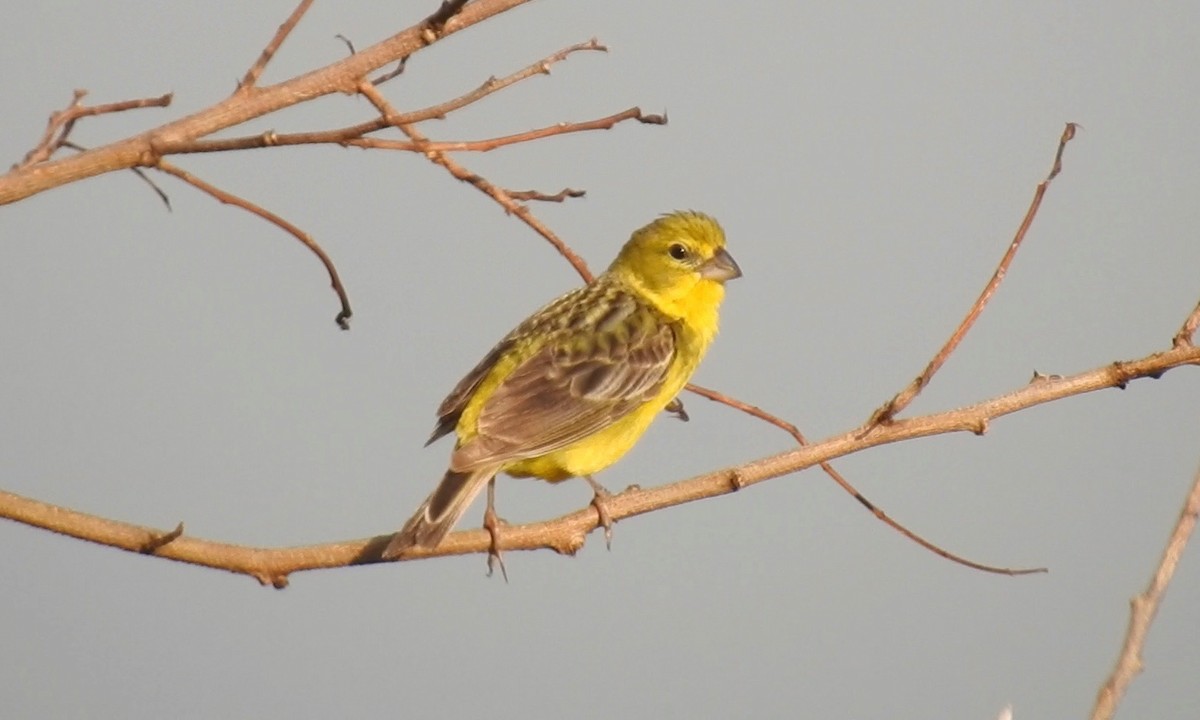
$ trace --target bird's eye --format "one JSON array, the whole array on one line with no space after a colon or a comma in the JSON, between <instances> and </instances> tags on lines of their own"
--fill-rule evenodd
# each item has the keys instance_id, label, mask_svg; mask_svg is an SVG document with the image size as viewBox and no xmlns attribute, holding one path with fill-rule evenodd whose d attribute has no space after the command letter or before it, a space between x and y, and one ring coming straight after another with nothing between
<instances>
[{"instance_id":1,"label":"bird's eye","mask_svg":"<svg viewBox=\"0 0 1200 720\"><path fill-rule=\"evenodd\" d=\"M668 251L671 257L676 260L683 260L688 257L688 249L682 244L678 243L674 243L669 246Z\"/></svg>"}]
</instances>

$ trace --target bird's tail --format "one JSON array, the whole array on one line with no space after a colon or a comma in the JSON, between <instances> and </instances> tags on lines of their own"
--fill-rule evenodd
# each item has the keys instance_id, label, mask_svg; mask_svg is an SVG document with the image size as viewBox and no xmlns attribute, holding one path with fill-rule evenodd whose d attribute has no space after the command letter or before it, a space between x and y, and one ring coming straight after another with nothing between
<instances>
[{"instance_id":1,"label":"bird's tail","mask_svg":"<svg viewBox=\"0 0 1200 720\"><path fill-rule=\"evenodd\" d=\"M414 545L433 549L450 532L478 494L498 471L497 467L491 466L464 472L448 470L439 484L398 533L394 535L383 553L383 559L393 559Z\"/></svg>"}]
</instances>

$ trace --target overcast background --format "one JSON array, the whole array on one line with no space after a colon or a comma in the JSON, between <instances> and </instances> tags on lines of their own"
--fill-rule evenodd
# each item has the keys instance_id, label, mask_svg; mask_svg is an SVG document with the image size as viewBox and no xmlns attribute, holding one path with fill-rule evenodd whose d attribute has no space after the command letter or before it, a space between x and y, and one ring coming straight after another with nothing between
<instances>
[{"instance_id":1,"label":"overcast background","mask_svg":"<svg viewBox=\"0 0 1200 720\"><path fill-rule=\"evenodd\" d=\"M297 574L283 592L235 575L123 553L5 521L0 527L0 690L6 718L631 717L993 718L1010 702L1018 719L1085 717L1121 645L1130 597L1145 585L1200 458L1200 372L1190 368L1000 419L985 437L953 435L869 450L837 464L869 497L918 532L983 563L1050 566L1049 575L1014 578L975 573L929 554L887 529L815 470L769 482L742 493L621 522L610 553L596 534L575 559L544 552L508 555L510 582L486 577L483 556ZM1007 246L1067 120L1084 125L1008 279L977 327L911 412L942 411L1021 387L1034 371L1068 374L1163 349L1200 295L1198 4L960 3L694 3L690 2L533 2L418 54L385 92L403 110L434 104L594 35L612 52L583 54L424 130L435 139L481 138L640 107L670 113L668 127L628 125L458 159L509 189L586 188L587 198L533 209L599 271L633 229L666 210L695 207L719 217L746 276L729 286L721 334L696 380L782 415L815 439L850 429L917 373L960 319ZM0 209L0 488L101 515L241 544L283 546L372 536L402 524L442 473L450 443L422 449L440 399L495 341L534 308L579 281L547 244L491 201L416 155L317 147L178 158L185 169L276 211L314 235L337 262L356 310L350 333L334 328L335 300L317 260L278 229L162 176L172 213L130 172L94 178ZM72 139L93 147L205 107L227 96L294 3L0 2L0 159L18 162L78 86L94 104L175 91L174 106L81 121ZM662 419L625 460L599 477L611 488L664 483L790 448L780 431L697 397L685 397L691 423ZM1190 548L1164 603L1122 717L1191 718L1200 706L1200 548ZM273 83L342 58L341 33L362 48L414 23L436 3L317 3L263 77ZM499 511L513 522L549 518L587 504L587 487L502 479ZM368 102L339 95L229 132L333 128L373 117Z\"/></svg>"}]
</instances>

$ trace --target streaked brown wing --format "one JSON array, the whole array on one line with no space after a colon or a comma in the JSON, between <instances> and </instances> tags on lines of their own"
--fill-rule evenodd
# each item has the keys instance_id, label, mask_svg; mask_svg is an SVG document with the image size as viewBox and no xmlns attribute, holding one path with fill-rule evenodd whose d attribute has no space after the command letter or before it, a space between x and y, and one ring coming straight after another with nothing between
<instances>
[{"instance_id":1,"label":"streaked brown wing","mask_svg":"<svg viewBox=\"0 0 1200 720\"><path fill-rule=\"evenodd\" d=\"M544 331L546 327L554 327L559 323L570 324L573 319L570 312L573 307L587 306L587 301L580 301L588 295L597 293L596 284L577 288L557 298L526 319L501 340L454 388L442 402L437 411L438 419L433 432L426 443L426 447L454 430L462 413L477 389L499 360L518 342L535 332Z\"/></svg>"},{"instance_id":2,"label":"streaked brown wing","mask_svg":"<svg viewBox=\"0 0 1200 720\"><path fill-rule=\"evenodd\" d=\"M618 338L615 332L592 331L591 342L580 343L569 337L545 347L515 369L488 398L480 414L477 436L456 450L451 460L451 468L458 471L518 458L532 457L565 447L609 425L655 395L662 386L676 349L673 329L665 323L631 323L620 328L630 336Z\"/></svg>"},{"instance_id":3,"label":"streaked brown wing","mask_svg":"<svg viewBox=\"0 0 1200 720\"><path fill-rule=\"evenodd\" d=\"M462 413L472 394L487 375L497 361L512 345L514 332L499 343L462 379L442 402L437 411L438 419L433 432L425 444L427 446L454 430Z\"/></svg>"}]
</instances>

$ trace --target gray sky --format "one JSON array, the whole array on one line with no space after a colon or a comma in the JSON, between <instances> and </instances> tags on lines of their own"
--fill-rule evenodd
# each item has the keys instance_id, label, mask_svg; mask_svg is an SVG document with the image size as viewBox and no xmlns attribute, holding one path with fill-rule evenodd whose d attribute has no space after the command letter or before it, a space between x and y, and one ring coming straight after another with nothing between
<instances>
[{"instance_id":1,"label":"gray sky","mask_svg":"<svg viewBox=\"0 0 1200 720\"><path fill-rule=\"evenodd\" d=\"M936 558L890 532L816 471L778 479L740 494L621 522L610 553L596 535L575 559L544 552L509 555L510 583L485 578L482 556L296 575L283 593L235 576L106 549L0 522L0 694L10 717L637 717L992 718L1010 702L1018 719L1084 717L1121 644L1130 596L1144 587L1200 457L1200 373L1184 368L1156 380L1056 403L994 422L988 435L941 437L871 450L837 464L869 497L920 533L984 563L1050 566L1050 575L1014 578L978 574ZM746 277L729 286L721 335L696 380L778 413L816 439L851 428L918 372L965 312L1004 250L1068 120L1084 126L1009 278L982 321L911 412L947 409L1019 387L1034 370L1067 374L1163 349L1200 294L1197 4L921 3L890 10L872 4L533 3L419 54L386 93L402 109L438 102L594 35L612 52L582 55L425 130L441 140L484 137L641 107L671 114L668 127L628 126L459 158L498 184L516 189L587 188L588 198L534 210L599 270L633 229L665 210L694 207L720 217ZM449 443L421 449L442 396L513 323L578 280L545 243L487 199L414 154L297 148L179 159L184 168L280 213L316 236L338 263L356 310L351 333L334 328L335 301L314 258L278 230L164 177L171 213L129 172L92 179L2 209L0 487L89 512L227 541L276 547L366 536L399 527L443 472ZM77 86L98 103L175 91L175 106L80 122L74 140L93 147L222 100L291 8L292 3L0 3L0 159L17 162ZM602 481L612 488L668 482L789 448L783 433L693 396L689 424L663 419ZM1200 665L1200 552L1185 556L1145 650L1146 669L1124 704L1124 717L1194 718ZM340 58L339 32L363 47L416 21L437 3L317 3L266 73L271 83ZM513 522L547 518L587 504L587 487L502 479L499 511ZM343 126L372 116L366 101L338 96L252 125L282 131Z\"/></svg>"}]
</instances>

